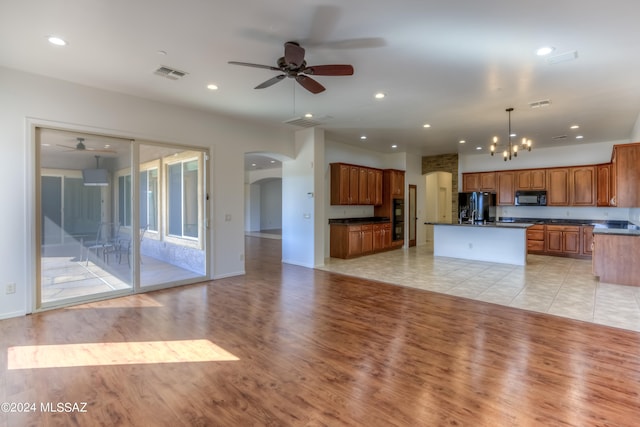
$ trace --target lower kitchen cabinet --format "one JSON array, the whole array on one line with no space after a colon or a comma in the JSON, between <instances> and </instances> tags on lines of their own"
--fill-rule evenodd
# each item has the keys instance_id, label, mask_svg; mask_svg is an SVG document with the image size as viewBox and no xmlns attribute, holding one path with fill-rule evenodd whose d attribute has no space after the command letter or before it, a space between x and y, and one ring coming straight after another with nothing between
<instances>
[{"instance_id":1,"label":"lower kitchen cabinet","mask_svg":"<svg viewBox=\"0 0 640 427\"><path fill-rule=\"evenodd\" d=\"M330 257L347 259L369 254L391 248L391 223L371 223L367 224L330 224Z\"/></svg>"},{"instance_id":2,"label":"lower kitchen cabinet","mask_svg":"<svg viewBox=\"0 0 640 427\"><path fill-rule=\"evenodd\" d=\"M544 254L545 250L545 226L540 224L532 226L527 229L527 249L528 253Z\"/></svg>"},{"instance_id":3,"label":"lower kitchen cabinet","mask_svg":"<svg viewBox=\"0 0 640 427\"><path fill-rule=\"evenodd\" d=\"M528 253L534 254L580 258L590 258L592 254L593 231L594 227L591 225L551 225L537 224L527 229L527 245Z\"/></svg>"},{"instance_id":4,"label":"lower kitchen cabinet","mask_svg":"<svg viewBox=\"0 0 640 427\"><path fill-rule=\"evenodd\" d=\"M546 242L546 252L550 254L563 255L580 255L580 226L565 226L547 225L546 228L545 238Z\"/></svg>"},{"instance_id":5,"label":"lower kitchen cabinet","mask_svg":"<svg viewBox=\"0 0 640 427\"><path fill-rule=\"evenodd\" d=\"M595 234L594 239L592 263L593 274L599 277L601 282L620 284L625 285L640 286L640 264L637 259L637 254L640 253L640 236L621 235L609 234Z\"/></svg>"}]
</instances>

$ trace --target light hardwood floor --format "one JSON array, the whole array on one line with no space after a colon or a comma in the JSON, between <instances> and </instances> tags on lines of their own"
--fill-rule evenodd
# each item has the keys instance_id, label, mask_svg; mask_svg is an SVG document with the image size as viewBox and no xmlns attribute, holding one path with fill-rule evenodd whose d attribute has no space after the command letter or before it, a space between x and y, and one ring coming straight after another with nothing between
<instances>
[{"instance_id":1,"label":"light hardwood floor","mask_svg":"<svg viewBox=\"0 0 640 427\"><path fill-rule=\"evenodd\" d=\"M0 413L1 426L383 426L637 426L640 409L640 333L448 295L295 266L280 264L280 240L247 237L247 275L100 302L0 321L0 402L35 403L37 411L26 413ZM56 402L87 403L84 414L42 412Z\"/></svg>"}]
</instances>

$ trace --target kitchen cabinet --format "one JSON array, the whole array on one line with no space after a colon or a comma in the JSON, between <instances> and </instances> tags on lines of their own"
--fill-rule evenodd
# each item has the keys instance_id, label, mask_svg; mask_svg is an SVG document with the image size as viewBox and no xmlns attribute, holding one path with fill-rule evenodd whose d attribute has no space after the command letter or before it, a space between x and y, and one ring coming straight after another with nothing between
<instances>
[{"instance_id":1,"label":"kitchen cabinet","mask_svg":"<svg viewBox=\"0 0 640 427\"><path fill-rule=\"evenodd\" d=\"M359 194L358 199L360 205L378 205L382 203L382 171L364 167L359 167ZM379 172L379 180L376 176L376 172Z\"/></svg>"},{"instance_id":2,"label":"kitchen cabinet","mask_svg":"<svg viewBox=\"0 0 640 427\"><path fill-rule=\"evenodd\" d=\"M517 190L546 190L546 171L543 169L533 169L531 170L520 170L514 172L516 173L515 188Z\"/></svg>"},{"instance_id":3,"label":"kitchen cabinet","mask_svg":"<svg viewBox=\"0 0 640 427\"><path fill-rule=\"evenodd\" d=\"M339 163L331 163L331 205L378 205L382 204L382 170L355 165Z\"/></svg>"},{"instance_id":4,"label":"kitchen cabinet","mask_svg":"<svg viewBox=\"0 0 640 427\"><path fill-rule=\"evenodd\" d=\"M640 253L640 236L607 234L596 234L594 237L592 264L593 275L599 276L601 282L613 283L634 286L640 286L640 264L637 259L637 254Z\"/></svg>"},{"instance_id":5,"label":"kitchen cabinet","mask_svg":"<svg viewBox=\"0 0 640 427\"><path fill-rule=\"evenodd\" d=\"M512 171L500 171L496 173L497 183L497 188L496 205L514 205L515 201L515 173Z\"/></svg>"},{"instance_id":6,"label":"kitchen cabinet","mask_svg":"<svg viewBox=\"0 0 640 427\"><path fill-rule=\"evenodd\" d=\"M528 253L545 254L545 226L542 224L537 224L527 228L527 247Z\"/></svg>"},{"instance_id":7,"label":"kitchen cabinet","mask_svg":"<svg viewBox=\"0 0 640 427\"><path fill-rule=\"evenodd\" d=\"M400 198L404 198L404 178L405 172L400 170L388 169L389 175L390 191L391 197Z\"/></svg>"},{"instance_id":8,"label":"kitchen cabinet","mask_svg":"<svg viewBox=\"0 0 640 427\"><path fill-rule=\"evenodd\" d=\"M596 206L596 166L582 166L580 167L571 167L569 170L569 206Z\"/></svg>"},{"instance_id":9,"label":"kitchen cabinet","mask_svg":"<svg viewBox=\"0 0 640 427\"><path fill-rule=\"evenodd\" d=\"M558 255L579 255L581 250L580 243L580 226L547 225L546 224L545 241L546 246L545 249L549 254Z\"/></svg>"},{"instance_id":10,"label":"kitchen cabinet","mask_svg":"<svg viewBox=\"0 0 640 427\"><path fill-rule=\"evenodd\" d=\"M553 168L551 169L547 169L546 175L547 183L547 206L567 206L570 204L569 189L569 168Z\"/></svg>"},{"instance_id":11,"label":"kitchen cabinet","mask_svg":"<svg viewBox=\"0 0 640 427\"><path fill-rule=\"evenodd\" d=\"M605 207L610 205L610 180L611 164L602 164L596 166L596 206Z\"/></svg>"},{"instance_id":12,"label":"kitchen cabinet","mask_svg":"<svg viewBox=\"0 0 640 427\"><path fill-rule=\"evenodd\" d=\"M494 192L496 191L496 172L463 173L463 192L483 191Z\"/></svg>"},{"instance_id":13,"label":"kitchen cabinet","mask_svg":"<svg viewBox=\"0 0 640 427\"><path fill-rule=\"evenodd\" d=\"M381 224L373 224L373 251L376 252L387 249L391 247L391 223L383 223Z\"/></svg>"},{"instance_id":14,"label":"kitchen cabinet","mask_svg":"<svg viewBox=\"0 0 640 427\"><path fill-rule=\"evenodd\" d=\"M330 256L333 257L347 259L369 254L391 248L391 223L370 223L366 224L330 224Z\"/></svg>"},{"instance_id":15,"label":"kitchen cabinet","mask_svg":"<svg viewBox=\"0 0 640 427\"><path fill-rule=\"evenodd\" d=\"M619 207L640 207L640 166L640 143L615 145L613 149L611 172L612 185L611 190L611 205Z\"/></svg>"},{"instance_id":16,"label":"kitchen cabinet","mask_svg":"<svg viewBox=\"0 0 640 427\"><path fill-rule=\"evenodd\" d=\"M593 235L593 231L594 227L592 226L582 226L582 247L581 254L587 256L592 256Z\"/></svg>"},{"instance_id":17,"label":"kitchen cabinet","mask_svg":"<svg viewBox=\"0 0 640 427\"><path fill-rule=\"evenodd\" d=\"M369 183L370 189L369 187L370 194L373 194L373 202L374 206L378 206L382 205L383 201L383 171L379 169L373 169L373 182L371 179L371 174L369 178L370 179ZM373 189L371 188L372 184L374 187Z\"/></svg>"}]
</instances>

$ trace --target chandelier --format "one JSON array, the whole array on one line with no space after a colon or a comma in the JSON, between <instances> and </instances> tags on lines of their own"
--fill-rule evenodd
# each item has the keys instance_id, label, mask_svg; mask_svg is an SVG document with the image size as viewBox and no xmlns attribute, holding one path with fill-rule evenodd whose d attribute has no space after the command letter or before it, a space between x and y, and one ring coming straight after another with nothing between
<instances>
[{"instance_id":1,"label":"chandelier","mask_svg":"<svg viewBox=\"0 0 640 427\"><path fill-rule=\"evenodd\" d=\"M504 110L508 112L508 143L505 148L503 152L503 161L511 160L513 157L517 157L519 148L523 150L531 151L532 145L532 141L526 138L522 138L522 142L519 144L514 144L512 141L512 137L516 135L512 133L511 128L511 112L515 109L511 107ZM494 135L493 142L490 148L491 156L495 156L494 155L498 146L498 137Z\"/></svg>"}]
</instances>

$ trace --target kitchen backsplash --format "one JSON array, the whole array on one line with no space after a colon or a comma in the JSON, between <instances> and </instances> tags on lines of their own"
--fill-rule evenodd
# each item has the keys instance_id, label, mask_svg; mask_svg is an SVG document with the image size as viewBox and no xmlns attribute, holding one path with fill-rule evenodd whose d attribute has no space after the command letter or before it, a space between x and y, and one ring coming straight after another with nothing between
<instances>
[{"instance_id":1,"label":"kitchen backsplash","mask_svg":"<svg viewBox=\"0 0 640 427\"><path fill-rule=\"evenodd\" d=\"M618 208L577 207L559 207L537 206L498 206L496 214L500 217L544 218L584 219L601 220L624 220L638 223L640 220L640 209Z\"/></svg>"}]
</instances>

